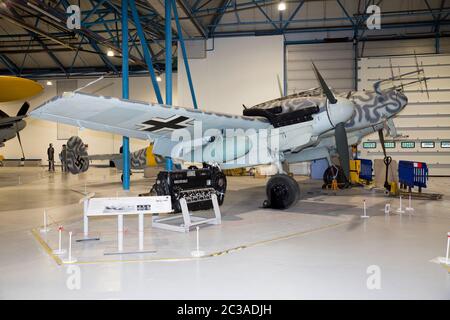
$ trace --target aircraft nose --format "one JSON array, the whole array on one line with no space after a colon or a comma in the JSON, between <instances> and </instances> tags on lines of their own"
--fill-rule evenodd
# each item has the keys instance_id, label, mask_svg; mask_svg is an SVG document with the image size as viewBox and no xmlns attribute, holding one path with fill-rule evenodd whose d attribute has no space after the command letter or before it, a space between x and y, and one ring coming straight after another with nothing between
<instances>
[{"instance_id":1,"label":"aircraft nose","mask_svg":"<svg viewBox=\"0 0 450 320\"><path fill-rule=\"evenodd\" d=\"M344 123L346 122L353 116L354 112L354 106L353 102L347 99L340 98L335 104L329 106L329 111L330 119L333 125L335 126L339 123L343 122Z\"/></svg>"}]
</instances>

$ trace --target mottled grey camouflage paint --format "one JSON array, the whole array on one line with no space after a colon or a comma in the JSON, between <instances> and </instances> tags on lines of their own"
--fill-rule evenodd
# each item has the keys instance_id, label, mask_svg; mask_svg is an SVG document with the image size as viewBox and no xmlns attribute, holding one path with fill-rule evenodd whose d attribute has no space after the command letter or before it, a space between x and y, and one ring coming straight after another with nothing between
<instances>
[{"instance_id":1,"label":"mottled grey camouflage paint","mask_svg":"<svg viewBox=\"0 0 450 320\"><path fill-rule=\"evenodd\" d=\"M393 116L402 110L408 102L407 97L402 93L395 90L385 90L378 94L373 91L368 91L356 92L349 97L355 103L355 113L353 118L346 124L346 128L359 128L361 123L362 126L373 125Z\"/></svg>"}]
</instances>

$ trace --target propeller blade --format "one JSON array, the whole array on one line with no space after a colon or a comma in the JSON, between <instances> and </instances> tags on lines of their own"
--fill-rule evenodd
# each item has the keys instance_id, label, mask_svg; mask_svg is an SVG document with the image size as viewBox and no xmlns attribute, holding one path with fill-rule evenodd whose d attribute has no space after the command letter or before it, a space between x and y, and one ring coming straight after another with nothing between
<instances>
[{"instance_id":1,"label":"propeller blade","mask_svg":"<svg viewBox=\"0 0 450 320\"><path fill-rule=\"evenodd\" d=\"M385 159L387 157L385 145L385 141L384 136L383 129L379 129L378 132L380 142L383 150L384 155Z\"/></svg>"},{"instance_id":2,"label":"propeller blade","mask_svg":"<svg viewBox=\"0 0 450 320\"><path fill-rule=\"evenodd\" d=\"M25 157L23 148L22 144L19 130L18 129L16 134L19 142L19 146L20 145L23 157L23 160L25 160Z\"/></svg>"},{"instance_id":3,"label":"propeller blade","mask_svg":"<svg viewBox=\"0 0 450 320\"><path fill-rule=\"evenodd\" d=\"M323 92L331 104L335 104L337 101L332 92L321 75L314 63L312 61L312 65L317 79L320 84L321 88L322 88Z\"/></svg>"},{"instance_id":4,"label":"propeller blade","mask_svg":"<svg viewBox=\"0 0 450 320\"><path fill-rule=\"evenodd\" d=\"M17 116L22 116L26 115L30 106L28 102L25 102L22 106L17 114Z\"/></svg>"},{"instance_id":5,"label":"propeller blade","mask_svg":"<svg viewBox=\"0 0 450 320\"><path fill-rule=\"evenodd\" d=\"M347 135L345 128L345 124L341 122L336 125L335 130L335 136L337 151L340 159L340 163L346 177L348 181L350 177L350 170L349 163L350 159L348 142Z\"/></svg>"}]
</instances>

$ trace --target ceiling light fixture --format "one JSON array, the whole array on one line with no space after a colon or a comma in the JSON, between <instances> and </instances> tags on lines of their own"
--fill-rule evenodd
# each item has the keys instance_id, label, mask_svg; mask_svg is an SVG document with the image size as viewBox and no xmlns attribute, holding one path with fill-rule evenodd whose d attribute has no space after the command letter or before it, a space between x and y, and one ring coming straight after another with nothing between
<instances>
[{"instance_id":1,"label":"ceiling light fixture","mask_svg":"<svg viewBox=\"0 0 450 320\"><path fill-rule=\"evenodd\" d=\"M113 52L110 48L107 52L107 56L110 57L114 57L114 50Z\"/></svg>"},{"instance_id":2,"label":"ceiling light fixture","mask_svg":"<svg viewBox=\"0 0 450 320\"><path fill-rule=\"evenodd\" d=\"M278 10L281 11L285 11L286 9L286 3L284 1L280 1L278 5Z\"/></svg>"}]
</instances>

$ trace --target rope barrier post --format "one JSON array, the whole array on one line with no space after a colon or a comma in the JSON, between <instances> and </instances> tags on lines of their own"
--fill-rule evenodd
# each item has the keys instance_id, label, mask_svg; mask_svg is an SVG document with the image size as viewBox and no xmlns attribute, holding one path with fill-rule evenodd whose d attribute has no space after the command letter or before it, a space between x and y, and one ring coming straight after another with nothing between
<instances>
[{"instance_id":1,"label":"rope barrier post","mask_svg":"<svg viewBox=\"0 0 450 320\"><path fill-rule=\"evenodd\" d=\"M40 230L41 233L46 233L51 230L47 227L48 223L47 215L47 211L44 209L43 219L44 225L43 223L43 228L41 229Z\"/></svg>"},{"instance_id":2,"label":"rope barrier post","mask_svg":"<svg viewBox=\"0 0 450 320\"><path fill-rule=\"evenodd\" d=\"M409 193L409 198L408 207L405 208L406 211L412 211L410 212L414 211L414 208L412 206L411 193Z\"/></svg>"},{"instance_id":3,"label":"rope barrier post","mask_svg":"<svg viewBox=\"0 0 450 320\"><path fill-rule=\"evenodd\" d=\"M69 244L68 253L68 257L69 258L61 260L64 261L62 262L68 264L77 262L77 259L73 257L72 256L72 231L70 231L69 234Z\"/></svg>"},{"instance_id":4,"label":"rope barrier post","mask_svg":"<svg viewBox=\"0 0 450 320\"><path fill-rule=\"evenodd\" d=\"M402 207L402 197L400 194L399 199L399 207L396 211L396 212L401 214L404 213L405 213L405 212Z\"/></svg>"},{"instance_id":5,"label":"rope barrier post","mask_svg":"<svg viewBox=\"0 0 450 320\"><path fill-rule=\"evenodd\" d=\"M366 204L366 200L364 198L363 203L363 216L362 214L361 218L370 218L367 214Z\"/></svg>"},{"instance_id":6,"label":"rope barrier post","mask_svg":"<svg viewBox=\"0 0 450 320\"><path fill-rule=\"evenodd\" d=\"M196 229L196 250L192 251L191 254L194 257L201 257L205 255L205 253L204 251L200 251L199 242L199 226L197 226Z\"/></svg>"},{"instance_id":7,"label":"rope barrier post","mask_svg":"<svg viewBox=\"0 0 450 320\"><path fill-rule=\"evenodd\" d=\"M59 226L58 229L58 249L54 250L53 249L53 253L57 255L61 255L65 253L67 251L64 249L62 249L62 236L63 226Z\"/></svg>"}]
</instances>

